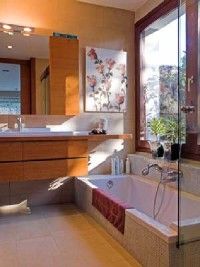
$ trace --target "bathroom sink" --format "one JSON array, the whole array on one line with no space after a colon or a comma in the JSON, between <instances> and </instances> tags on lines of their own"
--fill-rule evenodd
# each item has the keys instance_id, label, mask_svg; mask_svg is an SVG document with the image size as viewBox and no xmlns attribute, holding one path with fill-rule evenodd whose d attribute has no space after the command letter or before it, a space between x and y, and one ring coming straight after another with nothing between
<instances>
[{"instance_id":1,"label":"bathroom sink","mask_svg":"<svg viewBox=\"0 0 200 267\"><path fill-rule=\"evenodd\" d=\"M25 127L20 130L20 131L16 129L9 129L0 132L0 135L10 135L31 134L31 135L35 134L39 135L37 134L45 135L43 134L52 135L73 135L75 136L88 135L88 131L66 131L62 129L62 130L51 128L41 128L43 127L39 128L40 127L31 128Z\"/></svg>"}]
</instances>

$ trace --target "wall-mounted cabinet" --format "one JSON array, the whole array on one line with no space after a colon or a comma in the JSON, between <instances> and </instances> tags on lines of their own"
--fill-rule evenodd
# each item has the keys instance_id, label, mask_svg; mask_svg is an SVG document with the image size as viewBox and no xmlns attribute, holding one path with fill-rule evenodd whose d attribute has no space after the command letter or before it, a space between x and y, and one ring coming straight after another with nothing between
<instances>
[{"instance_id":1,"label":"wall-mounted cabinet","mask_svg":"<svg viewBox=\"0 0 200 267\"><path fill-rule=\"evenodd\" d=\"M2 151L0 159L0 181L10 181L31 180L54 179L61 177L68 176L76 176L87 175L88 171L88 145L86 141L51 141L17 142L10 142L0 143L0 150Z\"/></svg>"},{"instance_id":2,"label":"wall-mounted cabinet","mask_svg":"<svg viewBox=\"0 0 200 267\"><path fill-rule=\"evenodd\" d=\"M79 113L79 41L76 39L68 39L56 37L50 37L50 73L50 114L61 115L75 115Z\"/></svg>"}]
</instances>

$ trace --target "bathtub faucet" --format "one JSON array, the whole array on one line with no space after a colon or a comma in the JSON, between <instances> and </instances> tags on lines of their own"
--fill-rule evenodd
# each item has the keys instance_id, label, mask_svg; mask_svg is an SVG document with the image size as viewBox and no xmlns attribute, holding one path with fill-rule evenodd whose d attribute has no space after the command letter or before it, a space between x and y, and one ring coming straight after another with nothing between
<instances>
[{"instance_id":1,"label":"bathtub faucet","mask_svg":"<svg viewBox=\"0 0 200 267\"><path fill-rule=\"evenodd\" d=\"M142 171L142 175L146 176L147 175L149 174L149 170L152 168L157 171L161 173L163 172L163 168L162 168L157 164L148 164L147 167L145 167Z\"/></svg>"},{"instance_id":2,"label":"bathtub faucet","mask_svg":"<svg viewBox=\"0 0 200 267\"><path fill-rule=\"evenodd\" d=\"M161 176L161 182L163 183L167 183L174 182L178 180L178 177L182 178L183 176L183 174L181 170L167 169L161 167L157 164L148 164L142 171L142 175L145 176L149 174L149 170L152 168L157 171L160 172ZM164 177L163 175L164 173Z\"/></svg>"}]
</instances>

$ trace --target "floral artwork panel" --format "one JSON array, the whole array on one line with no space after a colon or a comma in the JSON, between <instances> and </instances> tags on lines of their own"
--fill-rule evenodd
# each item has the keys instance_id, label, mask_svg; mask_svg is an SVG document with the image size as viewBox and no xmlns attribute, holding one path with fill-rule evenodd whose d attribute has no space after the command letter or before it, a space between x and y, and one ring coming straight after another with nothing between
<instances>
[{"instance_id":1,"label":"floral artwork panel","mask_svg":"<svg viewBox=\"0 0 200 267\"><path fill-rule=\"evenodd\" d=\"M127 82L127 53L123 51L119 51L99 48L86 47L86 89L85 110L89 112L126 112L126 104Z\"/></svg>"}]
</instances>

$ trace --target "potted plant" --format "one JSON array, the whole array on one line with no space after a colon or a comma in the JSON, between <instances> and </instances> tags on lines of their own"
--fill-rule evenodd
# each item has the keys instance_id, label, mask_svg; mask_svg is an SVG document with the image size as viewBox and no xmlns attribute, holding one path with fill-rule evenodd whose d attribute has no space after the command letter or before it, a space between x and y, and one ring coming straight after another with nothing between
<instances>
[{"instance_id":1,"label":"potted plant","mask_svg":"<svg viewBox=\"0 0 200 267\"><path fill-rule=\"evenodd\" d=\"M166 140L167 140L164 144L164 151L165 149L164 155L165 159L175 161L173 160L178 160L179 158L181 143L185 138L185 131L186 133L185 124L182 122L178 122L178 120L176 118L172 117L167 119L166 119L165 123L166 135Z\"/></svg>"},{"instance_id":2,"label":"potted plant","mask_svg":"<svg viewBox=\"0 0 200 267\"><path fill-rule=\"evenodd\" d=\"M164 153L164 151L163 147L160 142L160 137L164 136L166 133L165 122L163 118L153 118L148 124L148 126L150 129L152 135L156 137L154 138L157 140L151 140L149 141L150 147L152 154L153 158L162 157L163 157Z\"/></svg>"}]
</instances>

